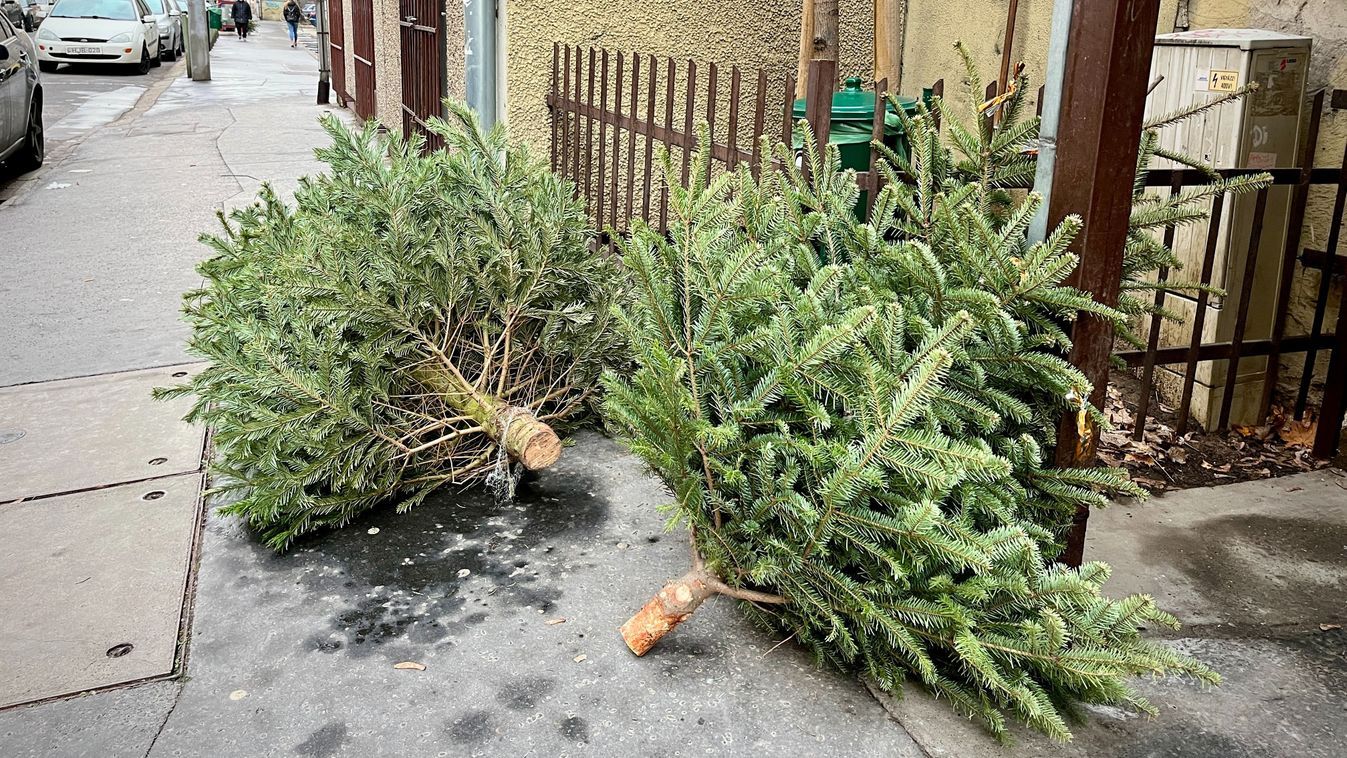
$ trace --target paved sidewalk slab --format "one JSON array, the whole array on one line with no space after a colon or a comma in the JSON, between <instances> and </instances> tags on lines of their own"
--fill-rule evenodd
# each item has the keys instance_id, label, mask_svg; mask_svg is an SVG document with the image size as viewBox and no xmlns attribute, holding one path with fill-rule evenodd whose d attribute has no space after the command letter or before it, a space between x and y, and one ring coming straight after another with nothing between
<instances>
[{"instance_id":1,"label":"paved sidewalk slab","mask_svg":"<svg viewBox=\"0 0 1347 758\"><path fill-rule=\"evenodd\" d=\"M384 507L339 530L304 540L285 555L272 554L231 519L210 516L203 545L188 675L182 694L149 756L282 756L811 756L920 758L914 743L854 678L816 667L802 649L752 626L729 599L713 599L646 656L638 659L625 648L617 627L668 580L688 570L686 535L663 530L668 494L635 459L607 438L584 432L556 466L521 487L519 503L498 507L481 490L447 491L401 516ZM425 664L425 671L393 669L402 660Z\"/></svg>"},{"instance_id":2,"label":"paved sidewalk slab","mask_svg":"<svg viewBox=\"0 0 1347 758\"><path fill-rule=\"evenodd\" d=\"M0 549L0 643L0 708L171 673L175 667L184 595L200 518L202 474L190 474L38 500L0 504L0 522L5 528Z\"/></svg>"},{"instance_id":3,"label":"paved sidewalk slab","mask_svg":"<svg viewBox=\"0 0 1347 758\"><path fill-rule=\"evenodd\" d=\"M1225 679L1220 687L1207 691L1178 680L1138 680L1136 689L1161 711L1155 720L1110 707L1088 708L1086 724L1072 727L1076 739L1063 746L1020 728L1013 747L1001 747L976 725L955 716L947 705L912 687L903 699L885 698L886 705L931 758L1339 758L1347 754L1347 524L1347 473L1331 469L1294 476L1176 492L1141 503L1118 504L1092 515L1085 559L1106 561L1115 571L1105 589L1114 595L1148 593L1185 625L1180 631L1152 630L1148 632L1215 668Z\"/></svg>"},{"instance_id":4,"label":"paved sidewalk slab","mask_svg":"<svg viewBox=\"0 0 1347 758\"><path fill-rule=\"evenodd\" d=\"M190 406L190 397L164 403L151 398L154 387L177 384L201 368L200 363L0 388L0 502L62 493L199 470L205 439L205 429L183 423L182 418Z\"/></svg>"}]
</instances>

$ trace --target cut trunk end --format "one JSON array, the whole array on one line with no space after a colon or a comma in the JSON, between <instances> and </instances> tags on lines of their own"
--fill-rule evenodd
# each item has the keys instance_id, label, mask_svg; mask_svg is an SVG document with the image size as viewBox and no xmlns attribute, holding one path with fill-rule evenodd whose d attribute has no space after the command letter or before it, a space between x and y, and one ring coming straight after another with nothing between
<instances>
[{"instance_id":1,"label":"cut trunk end","mask_svg":"<svg viewBox=\"0 0 1347 758\"><path fill-rule=\"evenodd\" d=\"M511 407L501 412L498 422L502 431L499 442L503 445L510 456L519 461L529 470L540 470L554 465L561 455L562 445L558 436L548 425L537 419L532 412L525 408Z\"/></svg>"},{"instance_id":2,"label":"cut trunk end","mask_svg":"<svg viewBox=\"0 0 1347 758\"><path fill-rule=\"evenodd\" d=\"M705 571L694 570L663 587L638 613L621 626L620 631L629 649L638 656L644 655L664 636L695 611L715 591L707 584Z\"/></svg>"},{"instance_id":3,"label":"cut trunk end","mask_svg":"<svg viewBox=\"0 0 1347 758\"><path fill-rule=\"evenodd\" d=\"M508 405L502 400L479 391L452 373L431 367L418 369L415 376L429 389L442 395L449 406L472 419L514 459L533 471L547 468L556 463L561 454L561 441L556 433L527 408Z\"/></svg>"}]
</instances>

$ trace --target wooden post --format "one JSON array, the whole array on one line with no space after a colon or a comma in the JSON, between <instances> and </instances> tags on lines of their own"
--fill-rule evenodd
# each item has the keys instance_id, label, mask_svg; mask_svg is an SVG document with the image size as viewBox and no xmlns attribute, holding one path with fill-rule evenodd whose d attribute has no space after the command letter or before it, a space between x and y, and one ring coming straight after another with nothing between
<instances>
[{"instance_id":1,"label":"wooden post","mask_svg":"<svg viewBox=\"0 0 1347 758\"><path fill-rule=\"evenodd\" d=\"M873 0L874 50L873 81L878 82L887 80L893 92L897 92L901 83L901 55L903 44L905 18L904 3L900 0Z\"/></svg>"},{"instance_id":2,"label":"wooden post","mask_svg":"<svg viewBox=\"0 0 1347 758\"><path fill-rule=\"evenodd\" d=\"M811 59L807 69L805 115L821 155L830 135L832 96L836 89L838 46L838 0L813 0L813 42L811 50ZM806 172L812 171L812 166L804 166Z\"/></svg>"},{"instance_id":3,"label":"wooden post","mask_svg":"<svg viewBox=\"0 0 1347 758\"><path fill-rule=\"evenodd\" d=\"M1114 2L1075 0L1068 45L1055 168L1048 216L1049 228L1054 228L1069 214L1081 215L1085 226L1074 244L1081 260L1069 283L1092 294L1098 301L1115 306L1119 296L1124 248L1132 202L1131 195L1160 0L1121 0ZM1083 314L1074 327L1070 359L1094 385L1091 401L1100 406L1105 396L1113 334L1109 323ZM1087 422L1084 436L1079 433L1076 414L1071 413L1059 423L1055 463L1060 466L1095 466L1099 430ZM1061 561L1079 567L1083 558L1088 508L1077 512Z\"/></svg>"},{"instance_id":4,"label":"wooden post","mask_svg":"<svg viewBox=\"0 0 1347 758\"><path fill-rule=\"evenodd\" d=\"M802 0L801 7L801 28L795 89L795 99L802 99L806 97L808 77L808 66L813 57L815 0Z\"/></svg>"}]
</instances>

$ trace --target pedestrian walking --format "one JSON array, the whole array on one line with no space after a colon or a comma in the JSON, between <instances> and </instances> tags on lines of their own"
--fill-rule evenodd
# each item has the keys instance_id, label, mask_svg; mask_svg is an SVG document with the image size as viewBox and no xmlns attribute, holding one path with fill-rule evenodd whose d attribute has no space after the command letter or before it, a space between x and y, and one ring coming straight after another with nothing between
<instances>
[{"instance_id":1,"label":"pedestrian walking","mask_svg":"<svg viewBox=\"0 0 1347 758\"><path fill-rule=\"evenodd\" d=\"M288 31L292 48L297 47L298 25L303 16L303 11L295 0L288 0L283 9L283 16L288 26Z\"/></svg>"},{"instance_id":2,"label":"pedestrian walking","mask_svg":"<svg viewBox=\"0 0 1347 758\"><path fill-rule=\"evenodd\" d=\"M231 14L239 40L246 40L248 32L248 28L252 18L252 10L251 6L247 0L235 0L231 9Z\"/></svg>"}]
</instances>

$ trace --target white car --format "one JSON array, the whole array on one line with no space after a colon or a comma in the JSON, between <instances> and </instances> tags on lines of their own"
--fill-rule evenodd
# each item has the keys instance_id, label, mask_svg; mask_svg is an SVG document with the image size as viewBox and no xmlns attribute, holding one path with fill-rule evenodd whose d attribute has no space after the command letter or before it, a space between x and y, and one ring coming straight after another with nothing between
<instances>
[{"instance_id":1,"label":"white car","mask_svg":"<svg viewBox=\"0 0 1347 758\"><path fill-rule=\"evenodd\" d=\"M153 15L142 0L58 0L36 34L40 70L47 72L54 71L60 63L112 63L132 66L139 74L147 73L150 67L160 65L160 34Z\"/></svg>"},{"instance_id":2,"label":"white car","mask_svg":"<svg viewBox=\"0 0 1347 758\"><path fill-rule=\"evenodd\" d=\"M160 38L160 55L163 60L172 61L176 60L183 50L184 45L183 36L183 31L184 14L174 0L143 0L150 13L154 15Z\"/></svg>"}]
</instances>

